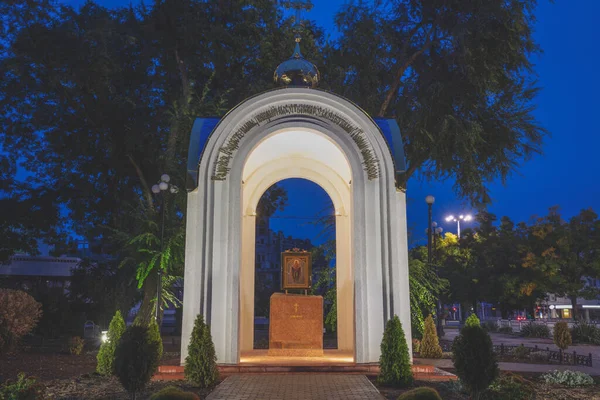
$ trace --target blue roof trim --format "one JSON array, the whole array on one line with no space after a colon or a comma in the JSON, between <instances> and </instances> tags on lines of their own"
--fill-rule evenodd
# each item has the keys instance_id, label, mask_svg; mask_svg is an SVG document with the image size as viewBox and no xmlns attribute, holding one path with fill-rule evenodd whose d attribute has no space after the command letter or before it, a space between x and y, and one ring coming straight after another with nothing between
<instances>
[{"instance_id":1,"label":"blue roof trim","mask_svg":"<svg viewBox=\"0 0 600 400\"><path fill-rule=\"evenodd\" d=\"M188 151L187 168L186 189L189 191L196 189L198 185L198 175L199 161L207 143L210 135L218 123L222 119L212 117L214 118L197 118L194 122L190 135L190 139Z\"/></svg>"},{"instance_id":2,"label":"blue roof trim","mask_svg":"<svg viewBox=\"0 0 600 400\"><path fill-rule=\"evenodd\" d=\"M403 145L403 142L400 129L395 119L391 118L374 118L375 123L378 125L391 151L396 171L396 174L401 173L406 171L406 164Z\"/></svg>"}]
</instances>

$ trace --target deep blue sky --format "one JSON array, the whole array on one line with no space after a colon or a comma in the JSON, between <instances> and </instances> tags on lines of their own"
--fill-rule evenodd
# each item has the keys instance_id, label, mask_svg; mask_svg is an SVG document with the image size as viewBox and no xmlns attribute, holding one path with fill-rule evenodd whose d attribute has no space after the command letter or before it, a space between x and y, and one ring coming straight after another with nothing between
<instances>
[{"instance_id":1,"label":"deep blue sky","mask_svg":"<svg viewBox=\"0 0 600 400\"><path fill-rule=\"evenodd\" d=\"M553 134L544 145L544 154L526 163L503 186L499 181L491 184L492 203L488 209L499 216L507 215L516 221L526 221L533 215L544 215L549 207L559 205L567 218L577 213L582 209L591 207L600 213L600 168L598 154L600 150L600 130L597 126L600 88L599 77L600 53L598 45L600 30L597 18L600 13L600 0L557 1L553 4L542 0L538 7L535 37L545 53L535 59L536 70L542 91L536 102L538 108L534 115ZM408 185L408 222L416 238L423 238L426 226L427 208L424 199L427 194L435 195L434 216L446 230L455 231L455 226L446 224L441 219L449 213L469 212L469 208L453 194L451 182L420 182L414 179ZM290 194L290 206L281 215L296 216L312 216L331 202L321 189L310 183L300 183L296 181L284 183ZM308 17L334 34L333 21L335 12L344 4L345 0L313 0L314 7ZM307 227L304 220L274 219L272 225L296 236L315 238L318 229ZM114 0L98 0L99 3L110 7L130 3ZM83 4L84 0L62 0L66 4L77 5ZM282 59L287 58L288 54L282 54Z\"/></svg>"}]
</instances>

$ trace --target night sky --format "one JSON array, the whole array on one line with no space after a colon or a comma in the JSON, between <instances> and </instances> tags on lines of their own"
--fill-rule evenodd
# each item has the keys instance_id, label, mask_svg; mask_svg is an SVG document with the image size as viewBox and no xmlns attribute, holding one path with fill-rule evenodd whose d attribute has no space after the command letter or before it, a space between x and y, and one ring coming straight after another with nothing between
<instances>
[{"instance_id":1,"label":"night sky","mask_svg":"<svg viewBox=\"0 0 600 400\"><path fill-rule=\"evenodd\" d=\"M596 123L600 105L598 100L600 61L599 46L600 30L597 18L600 13L600 1L596 0L558 1L557 2L541 1L536 14L537 20L535 38L543 50L543 54L534 59L539 85L543 88L537 100L536 117L551 134L543 148L544 154L524 163L503 187L502 182L494 182L490 185L493 201L488 210L500 216L507 215L515 221L527 221L533 215L544 215L551 206L560 205L564 217L570 217L584 208L592 208L600 213L600 168L598 157L600 150L600 129ZM427 194L435 195L434 218L447 230L455 233L456 225L443 222L443 217L450 213L470 212L470 208L454 195L451 182L422 182L413 178L408 184L408 222L414 239L425 239L427 208L424 199ZM297 180L284 181L290 200L287 210L275 216L311 217L332 203L325 192L313 183ZM328 30L332 36L336 35L333 25L334 14L345 0L312 0L314 6L308 17ZM318 227L310 226L307 219L273 218L272 227L298 237L308 237L318 242ZM101 4L111 7L130 3L114 0L97 0ZM77 6L83 4L85 0L63 0L64 3ZM282 60L290 55L282 53Z\"/></svg>"}]
</instances>

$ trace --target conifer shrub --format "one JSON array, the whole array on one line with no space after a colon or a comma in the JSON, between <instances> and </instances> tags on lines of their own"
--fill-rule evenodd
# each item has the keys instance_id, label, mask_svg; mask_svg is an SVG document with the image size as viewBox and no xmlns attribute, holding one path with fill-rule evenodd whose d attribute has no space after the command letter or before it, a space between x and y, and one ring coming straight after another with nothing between
<instances>
[{"instance_id":1,"label":"conifer shrub","mask_svg":"<svg viewBox=\"0 0 600 400\"><path fill-rule=\"evenodd\" d=\"M143 390L148 383L155 372L159 361L159 347L157 342L151 338L148 327L133 325L126 329L116 347L113 368L114 373L126 391L130 394L131 398L135 400L137 393Z\"/></svg>"},{"instance_id":2,"label":"conifer shrub","mask_svg":"<svg viewBox=\"0 0 600 400\"><path fill-rule=\"evenodd\" d=\"M78 336L74 336L70 338L69 337L68 345L68 349L70 354L73 355L79 355L82 353L85 343L84 339Z\"/></svg>"},{"instance_id":3,"label":"conifer shrub","mask_svg":"<svg viewBox=\"0 0 600 400\"><path fill-rule=\"evenodd\" d=\"M97 355L97 363L96 372L102 375L112 375L113 371L113 366L115 355L115 350L120 339L126 328L125 322L119 310L117 310L109 325L109 329L107 333L107 341L101 344L101 346Z\"/></svg>"},{"instance_id":4,"label":"conifer shrub","mask_svg":"<svg viewBox=\"0 0 600 400\"><path fill-rule=\"evenodd\" d=\"M480 325L480 321L476 314L472 314L466 319L465 323L465 327L470 327L475 326L479 327Z\"/></svg>"},{"instance_id":5,"label":"conifer shrub","mask_svg":"<svg viewBox=\"0 0 600 400\"><path fill-rule=\"evenodd\" d=\"M479 326L465 326L453 342L452 354L452 358L457 374L463 385L469 392L474 400L479 400L482 392L497 378L499 371L490 336Z\"/></svg>"},{"instance_id":6,"label":"conifer shrub","mask_svg":"<svg viewBox=\"0 0 600 400\"><path fill-rule=\"evenodd\" d=\"M439 394L435 389L428 387L419 387L404 393L399 396L397 400L443 400Z\"/></svg>"},{"instance_id":7,"label":"conifer shrub","mask_svg":"<svg viewBox=\"0 0 600 400\"><path fill-rule=\"evenodd\" d=\"M379 384L401 387L406 387L412 384L413 378L407 343L403 328L398 316L395 316L387 322L381 344L380 369L380 373L377 379Z\"/></svg>"},{"instance_id":8,"label":"conifer shrub","mask_svg":"<svg viewBox=\"0 0 600 400\"><path fill-rule=\"evenodd\" d=\"M200 400L199 396L194 393L190 392L183 391L178 388L173 386L169 386L152 395L149 400Z\"/></svg>"},{"instance_id":9,"label":"conifer shrub","mask_svg":"<svg viewBox=\"0 0 600 400\"><path fill-rule=\"evenodd\" d=\"M434 321L431 314L425 319L425 329L424 333L423 338L420 345L420 356L424 358L442 358L442 349L439 342Z\"/></svg>"},{"instance_id":10,"label":"conifer shrub","mask_svg":"<svg viewBox=\"0 0 600 400\"><path fill-rule=\"evenodd\" d=\"M219 374L216 363L216 355L209 326L204 321L203 316L199 314L196 319L188 348L188 355L186 358L184 371L186 380L200 387L205 388L213 386L218 380Z\"/></svg>"},{"instance_id":11,"label":"conifer shrub","mask_svg":"<svg viewBox=\"0 0 600 400\"><path fill-rule=\"evenodd\" d=\"M556 346L565 351L572 343L572 339L570 330L567 323L562 321L556 323L554 327L553 339Z\"/></svg>"},{"instance_id":12,"label":"conifer shrub","mask_svg":"<svg viewBox=\"0 0 600 400\"><path fill-rule=\"evenodd\" d=\"M155 318L152 318L148 326L149 332L149 336L150 340L156 343L158 347L158 363L162 359L163 351L163 343L159 327ZM155 369L159 368L157 363L157 365Z\"/></svg>"}]
</instances>

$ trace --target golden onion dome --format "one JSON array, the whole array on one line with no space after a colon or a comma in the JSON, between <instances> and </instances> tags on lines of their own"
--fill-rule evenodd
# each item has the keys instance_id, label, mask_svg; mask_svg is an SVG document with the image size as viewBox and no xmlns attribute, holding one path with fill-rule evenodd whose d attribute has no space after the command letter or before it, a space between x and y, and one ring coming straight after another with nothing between
<instances>
[{"instance_id":1,"label":"golden onion dome","mask_svg":"<svg viewBox=\"0 0 600 400\"><path fill-rule=\"evenodd\" d=\"M315 88L320 80L320 75L316 65L305 59L301 54L299 44L300 40L297 36L293 55L287 60L281 63L276 69L274 73L274 79L275 83L285 86L299 86Z\"/></svg>"}]
</instances>

